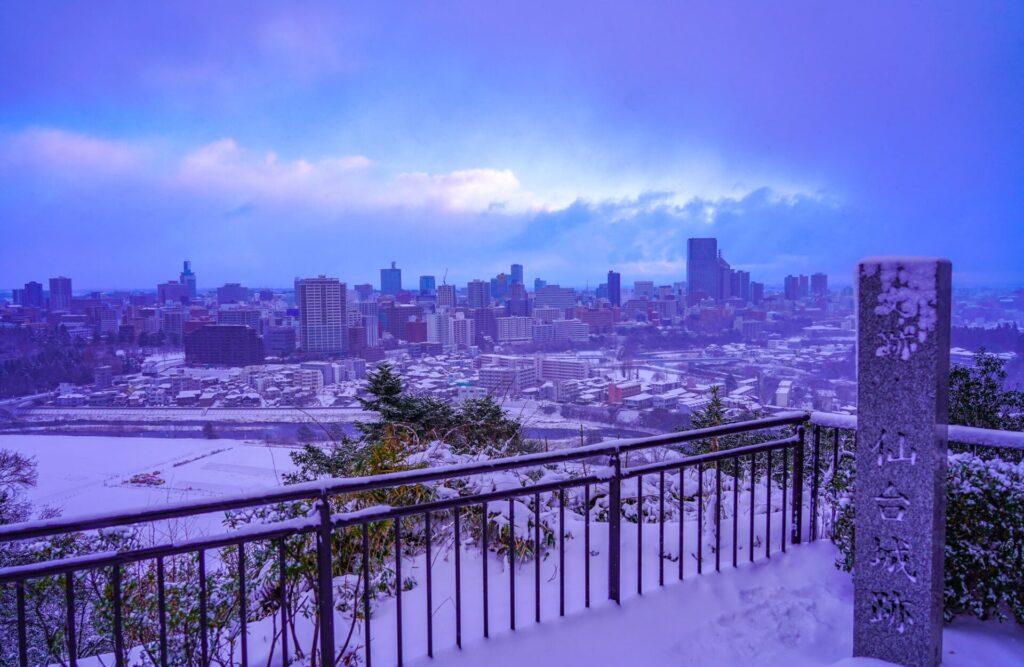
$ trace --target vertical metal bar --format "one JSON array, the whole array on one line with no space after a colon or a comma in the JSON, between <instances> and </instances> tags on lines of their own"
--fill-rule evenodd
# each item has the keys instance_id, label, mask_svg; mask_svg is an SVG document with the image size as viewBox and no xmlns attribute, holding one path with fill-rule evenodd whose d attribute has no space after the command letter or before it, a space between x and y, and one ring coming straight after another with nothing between
<instances>
[{"instance_id":1,"label":"vertical metal bar","mask_svg":"<svg viewBox=\"0 0 1024 667\"><path fill-rule=\"evenodd\" d=\"M585 507L584 518L584 545L585 549L584 570L585 605L586 609L590 607L590 562L591 557L590 540L590 489L589 484L584 484L584 503Z\"/></svg>"},{"instance_id":2,"label":"vertical metal bar","mask_svg":"<svg viewBox=\"0 0 1024 667\"><path fill-rule=\"evenodd\" d=\"M24 581L19 580L16 585L17 609L17 622L19 661L19 667L28 667L27 625L26 614L25 585Z\"/></svg>"},{"instance_id":3,"label":"vertical metal bar","mask_svg":"<svg viewBox=\"0 0 1024 667\"><path fill-rule=\"evenodd\" d=\"M167 625L166 610L165 575L164 561L162 556L157 558L158 611L159 619L159 641L160 659L161 667L168 667Z\"/></svg>"},{"instance_id":4,"label":"vertical metal bar","mask_svg":"<svg viewBox=\"0 0 1024 667\"><path fill-rule=\"evenodd\" d=\"M508 545L509 567L510 597L510 629L514 631L516 622L515 587L515 570L516 566L515 551L515 509L514 498L509 498L509 538Z\"/></svg>"},{"instance_id":5,"label":"vertical metal bar","mask_svg":"<svg viewBox=\"0 0 1024 667\"><path fill-rule=\"evenodd\" d=\"M280 610L282 634L281 654L282 656L282 665L288 665L288 634L287 630L288 622L287 578L286 557L286 542L284 537L278 543L278 558L279 574L280 596Z\"/></svg>"},{"instance_id":6,"label":"vertical metal bar","mask_svg":"<svg viewBox=\"0 0 1024 667\"><path fill-rule=\"evenodd\" d=\"M769 449L766 453L767 458L766 477L766 536L765 553L767 558L770 558L771 532L771 507L772 487L773 483L772 476L772 456L773 452Z\"/></svg>"},{"instance_id":7,"label":"vertical metal bar","mask_svg":"<svg viewBox=\"0 0 1024 667\"><path fill-rule=\"evenodd\" d=\"M703 551L703 506L704 502L703 487L703 463L698 464L698 533L697 556L697 573L702 575Z\"/></svg>"},{"instance_id":8,"label":"vertical metal bar","mask_svg":"<svg viewBox=\"0 0 1024 667\"><path fill-rule=\"evenodd\" d=\"M397 653L397 664L401 667L403 664L403 639L402 616L402 592L403 584L401 570L402 553L401 548L401 519L397 516L394 520L395 542L395 549L396 595L396 631Z\"/></svg>"},{"instance_id":9,"label":"vertical metal bar","mask_svg":"<svg viewBox=\"0 0 1024 667\"><path fill-rule=\"evenodd\" d=\"M198 554L199 590L199 613L201 648L201 663L203 667L209 666L208 639L207 598L207 581L205 565L205 551L201 549Z\"/></svg>"},{"instance_id":10,"label":"vertical metal bar","mask_svg":"<svg viewBox=\"0 0 1024 667\"><path fill-rule=\"evenodd\" d=\"M366 667L371 667L372 661L371 628L370 587L369 523L362 523L361 527L362 537L362 559L363 593L364 631L365 655ZM333 665L333 658L331 662L322 664Z\"/></svg>"},{"instance_id":11,"label":"vertical metal bar","mask_svg":"<svg viewBox=\"0 0 1024 667\"><path fill-rule=\"evenodd\" d=\"M621 542L621 462L619 453L615 452L611 458L611 464L613 471L612 477L609 481L608 553L608 598L619 604L621 598L620 594Z\"/></svg>"},{"instance_id":12,"label":"vertical metal bar","mask_svg":"<svg viewBox=\"0 0 1024 667\"><path fill-rule=\"evenodd\" d=\"M734 568L738 566L738 535L739 497L740 473L741 467L739 457L732 458L733 464L733 480L732 541L732 564Z\"/></svg>"},{"instance_id":13,"label":"vertical metal bar","mask_svg":"<svg viewBox=\"0 0 1024 667\"><path fill-rule=\"evenodd\" d=\"M77 651L75 613L74 584L73 573L65 573L64 578L66 605L66 639L70 667L77 667Z\"/></svg>"},{"instance_id":14,"label":"vertical metal bar","mask_svg":"<svg viewBox=\"0 0 1024 667\"><path fill-rule=\"evenodd\" d=\"M462 627L461 610L462 612L461 597L461 541L460 518L460 507L454 507L454 524L453 528L454 532L455 568L455 599L456 621L456 643L457 647L461 648Z\"/></svg>"},{"instance_id":15,"label":"vertical metal bar","mask_svg":"<svg viewBox=\"0 0 1024 667\"><path fill-rule=\"evenodd\" d=\"M124 667L125 663L125 652L123 632L122 587L122 574L120 565L114 565L112 568L112 577L113 611L114 655L116 667Z\"/></svg>"},{"instance_id":16,"label":"vertical metal bar","mask_svg":"<svg viewBox=\"0 0 1024 667\"><path fill-rule=\"evenodd\" d=\"M819 488L819 461L821 430L820 426L815 425L813 431L812 473L812 492L810 526L810 538L813 542L818 536L818 510Z\"/></svg>"},{"instance_id":17,"label":"vertical metal bar","mask_svg":"<svg viewBox=\"0 0 1024 667\"><path fill-rule=\"evenodd\" d=\"M335 658L334 629L333 571L332 546L332 526L329 500L325 493L318 499L318 506L320 522L317 534L317 556L318 578L317 585L319 626L320 630L320 665L333 665Z\"/></svg>"},{"instance_id":18,"label":"vertical metal bar","mask_svg":"<svg viewBox=\"0 0 1024 667\"><path fill-rule=\"evenodd\" d=\"M678 543L678 577L680 581L684 579L685 569L684 565L685 561L684 555L685 539L685 467L679 467L679 499L678 506L679 520Z\"/></svg>"},{"instance_id":19,"label":"vertical metal bar","mask_svg":"<svg viewBox=\"0 0 1024 667\"><path fill-rule=\"evenodd\" d=\"M754 561L755 523L755 507L756 501L755 497L756 479L756 453L751 453L750 484L750 499L749 522L749 536L748 541L749 559L750 563Z\"/></svg>"},{"instance_id":20,"label":"vertical metal bar","mask_svg":"<svg viewBox=\"0 0 1024 667\"><path fill-rule=\"evenodd\" d=\"M716 477L715 488L715 514L714 518L715 534L715 566L716 572L720 572L721 536L721 460L715 460L715 473Z\"/></svg>"},{"instance_id":21,"label":"vertical metal bar","mask_svg":"<svg viewBox=\"0 0 1024 667\"><path fill-rule=\"evenodd\" d=\"M534 493L534 556L535 590L535 622L539 624L541 616L541 606L540 583L541 568L540 565L541 558L540 529L540 497L539 493Z\"/></svg>"},{"instance_id":22,"label":"vertical metal bar","mask_svg":"<svg viewBox=\"0 0 1024 667\"><path fill-rule=\"evenodd\" d=\"M665 513L665 475L663 470L659 474L659 556L658 560L659 566L659 586L664 586L664 535Z\"/></svg>"},{"instance_id":23,"label":"vertical metal bar","mask_svg":"<svg viewBox=\"0 0 1024 667\"><path fill-rule=\"evenodd\" d=\"M565 519L565 496L564 487L559 490L559 604L560 616L565 616L565 560L564 543L565 529L564 525Z\"/></svg>"},{"instance_id":24,"label":"vertical metal bar","mask_svg":"<svg viewBox=\"0 0 1024 667\"><path fill-rule=\"evenodd\" d=\"M482 506L482 574L483 596L483 634L485 638L489 637L489 592L488 588L489 584L488 568L489 554L489 530L488 503L484 502Z\"/></svg>"},{"instance_id":25,"label":"vertical metal bar","mask_svg":"<svg viewBox=\"0 0 1024 667\"><path fill-rule=\"evenodd\" d=\"M238 544L238 566L239 588L239 609L240 631L241 663L242 667L248 666L247 641L247 601L246 566L245 545L243 541Z\"/></svg>"},{"instance_id":26,"label":"vertical metal bar","mask_svg":"<svg viewBox=\"0 0 1024 667\"><path fill-rule=\"evenodd\" d=\"M805 466L805 429L802 424L798 429L798 443L793 453L793 466L794 470L792 508L793 513L792 542L796 544L802 543L803 529L803 510Z\"/></svg>"},{"instance_id":27,"label":"vertical metal bar","mask_svg":"<svg viewBox=\"0 0 1024 667\"><path fill-rule=\"evenodd\" d=\"M637 504L636 508L637 514L637 589L638 595L642 595L643 571L643 525L644 521L643 512L643 475L638 475L637 480Z\"/></svg>"},{"instance_id":28,"label":"vertical metal bar","mask_svg":"<svg viewBox=\"0 0 1024 667\"><path fill-rule=\"evenodd\" d=\"M432 618L433 614L432 593L432 537L431 514L429 511L425 513L425 542L426 578L427 582L426 587L426 607L427 617L426 621L427 631L427 652L429 657L433 657L433 622ZM486 596L486 582L485 584L485 598ZM485 619L486 617L486 603L485 605Z\"/></svg>"},{"instance_id":29,"label":"vertical metal bar","mask_svg":"<svg viewBox=\"0 0 1024 667\"><path fill-rule=\"evenodd\" d=\"M786 498L788 487L789 451L789 447L783 447L781 451L783 455L782 469L783 475L782 483L781 506L781 531L780 540L782 547L782 552L786 551L787 536L786 532L787 520L787 516Z\"/></svg>"}]
</instances>

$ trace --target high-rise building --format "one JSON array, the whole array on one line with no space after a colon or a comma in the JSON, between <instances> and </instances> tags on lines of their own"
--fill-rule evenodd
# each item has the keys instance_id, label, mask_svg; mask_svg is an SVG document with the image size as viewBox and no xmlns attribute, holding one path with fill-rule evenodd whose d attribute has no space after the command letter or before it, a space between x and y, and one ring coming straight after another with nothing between
<instances>
[{"instance_id":1,"label":"high-rise building","mask_svg":"<svg viewBox=\"0 0 1024 667\"><path fill-rule=\"evenodd\" d=\"M558 285L546 285L536 292L535 299L535 308L556 308L563 311L573 308L576 303L576 294L574 288L563 288Z\"/></svg>"},{"instance_id":2,"label":"high-rise building","mask_svg":"<svg viewBox=\"0 0 1024 667\"><path fill-rule=\"evenodd\" d=\"M186 287L187 292L189 299L195 299L197 295L197 286L196 277L191 268L191 260L184 260L182 273L180 273L179 282Z\"/></svg>"},{"instance_id":3,"label":"high-rise building","mask_svg":"<svg viewBox=\"0 0 1024 667\"><path fill-rule=\"evenodd\" d=\"M339 354L344 351L347 341L346 318L346 285L335 278L329 278L322 275L316 278L297 279L295 285L296 300L300 313L299 346L304 352L314 354Z\"/></svg>"},{"instance_id":4,"label":"high-rise building","mask_svg":"<svg viewBox=\"0 0 1024 667\"><path fill-rule=\"evenodd\" d=\"M451 339L453 344L462 347L469 347L476 344L476 336L475 321L471 319L466 319L461 312L455 318L449 321L451 328Z\"/></svg>"},{"instance_id":5,"label":"high-rise building","mask_svg":"<svg viewBox=\"0 0 1024 667\"><path fill-rule=\"evenodd\" d=\"M218 304L243 303L249 301L251 297L251 290L242 286L238 283L226 283L224 286L217 288L217 298Z\"/></svg>"},{"instance_id":6,"label":"high-rise building","mask_svg":"<svg viewBox=\"0 0 1024 667\"><path fill-rule=\"evenodd\" d=\"M501 273L495 278L491 279L490 284L490 292L492 297L497 300L501 300L504 299L507 293L509 284L509 278L506 274Z\"/></svg>"},{"instance_id":7,"label":"high-rise building","mask_svg":"<svg viewBox=\"0 0 1024 667\"><path fill-rule=\"evenodd\" d=\"M71 279L62 276L49 279L50 297L49 307L51 311L70 312L71 308L71 296L72 292Z\"/></svg>"},{"instance_id":8,"label":"high-rise building","mask_svg":"<svg viewBox=\"0 0 1024 667\"><path fill-rule=\"evenodd\" d=\"M653 281L635 281L634 284L633 294L634 298L642 299L643 298L650 299L654 298L654 285Z\"/></svg>"},{"instance_id":9,"label":"high-rise building","mask_svg":"<svg viewBox=\"0 0 1024 667\"><path fill-rule=\"evenodd\" d=\"M534 291L536 292L543 288L543 287L547 286L547 281L539 278L535 278L534 285Z\"/></svg>"},{"instance_id":10,"label":"high-rise building","mask_svg":"<svg viewBox=\"0 0 1024 667\"><path fill-rule=\"evenodd\" d=\"M520 283L515 283L509 286L508 300L507 303L508 314L512 316L524 316L529 314L529 304L525 286Z\"/></svg>"},{"instance_id":11,"label":"high-rise building","mask_svg":"<svg viewBox=\"0 0 1024 667\"><path fill-rule=\"evenodd\" d=\"M607 282L608 298L612 306L621 306L621 273L609 270L608 275Z\"/></svg>"},{"instance_id":12,"label":"high-rise building","mask_svg":"<svg viewBox=\"0 0 1024 667\"><path fill-rule=\"evenodd\" d=\"M43 290L43 284L33 281L24 284L24 290L22 296L21 305L28 307L35 307L40 308L44 305Z\"/></svg>"},{"instance_id":13,"label":"high-rise building","mask_svg":"<svg viewBox=\"0 0 1024 667\"><path fill-rule=\"evenodd\" d=\"M802 298L807 298L810 294L809 277L805 275L801 275L798 277L799 291L799 296Z\"/></svg>"},{"instance_id":14,"label":"high-rise building","mask_svg":"<svg viewBox=\"0 0 1024 667\"><path fill-rule=\"evenodd\" d=\"M811 293L817 296L826 296L828 292L828 282L827 275L823 273L814 273L810 278L810 287Z\"/></svg>"},{"instance_id":15,"label":"high-rise building","mask_svg":"<svg viewBox=\"0 0 1024 667\"><path fill-rule=\"evenodd\" d=\"M749 272L743 271L732 271L730 275L731 286L730 291L730 295L734 298L739 298L745 301L750 301L750 276Z\"/></svg>"},{"instance_id":16,"label":"high-rise building","mask_svg":"<svg viewBox=\"0 0 1024 667\"><path fill-rule=\"evenodd\" d=\"M510 284L524 284L524 280L523 265L519 264L512 264L510 274L511 272L511 277Z\"/></svg>"},{"instance_id":17,"label":"high-rise building","mask_svg":"<svg viewBox=\"0 0 1024 667\"><path fill-rule=\"evenodd\" d=\"M442 284L437 291L437 308L454 308L457 304L455 285L446 284Z\"/></svg>"},{"instance_id":18,"label":"high-rise building","mask_svg":"<svg viewBox=\"0 0 1024 667\"><path fill-rule=\"evenodd\" d=\"M373 296L374 289L372 285L367 283L368 284L356 284L353 289L355 291L359 301L364 302L370 301Z\"/></svg>"},{"instance_id":19,"label":"high-rise building","mask_svg":"<svg viewBox=\"0 0 1024 667\"><path fill-rule=\"evenodd\" d=\"M421 296L433 296L436 292L436 280L434 275L424 275L419 277L419 291Z\"/></svg>"},{"instance_id":20,"label":"high-rise building","mask_svg":"<svg viewBox=\"0 0 1024 667\"><path fill-rule=\"evenodd\" d=\"M171 280L157 285L157 303L163 305L168 303L179 304L188 300L188 291L186 286L176 281Z\"/></svg>"},{"instance_id":21,"label":"high-rise building","mask_svg":"<svg viewBox=\"0 0 1024 667\"><path fill-rule=\"evenodd\" d=\"M717 239L713 238L689 238L687 244L687 274L688 302L692 305L705 298L719 298L720 291L720 272Z\"/></svg>"},{"instance_id":22,"label":"high-rise building","mask_svg":"<svg viewBox=\"0 0 1024 667\"><path fill-rule=\"evenodd\" d=\"M474 280L469 282L467 287L468 295L468 306L471 308L484 308L488 306L490 302L489 295L489 284L481 280Z\"/></svg>"},{"instance_id":23,"label":"high-rise building","mask_svg":"<svg viewBox=\"0 0 1024 667\"><path fill-rule=\"evenodd\" d=\"M390 268L384 268L380 270L381 290L381 294L398 294L402 289L402 282L401 269L396 267L396 263L392 260Z\"/></svg>"},{"instance_id":24,"label":"high-rise building","mask_svg":"<svg viewBox=\"0 0 1024 667\"><path fill-rule=\"evenodd\" d=\"M786 300L795 301L799 299L800 286L798 276L788 275L784 279L784 297Z\"/></svg>"},{"instance_id":25,"label":"high-rise building","mask_svg":"<svg viewBox=\"0 0 1024 667\"><path fill-rule=\"evenodd\" d=\"M758 305L764 300L764 284L759 282L750 282L750 299L751 303Z\"/></svg>"}]
</instances>

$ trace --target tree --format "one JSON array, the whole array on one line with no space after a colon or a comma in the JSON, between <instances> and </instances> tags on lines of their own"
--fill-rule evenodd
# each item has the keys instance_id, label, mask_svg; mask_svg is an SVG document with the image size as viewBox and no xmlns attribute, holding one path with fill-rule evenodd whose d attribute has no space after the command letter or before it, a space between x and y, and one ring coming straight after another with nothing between
<instances>
[{"instance_id":1,"label":"tree","mask_svg":"<svg viewBox=\"0 0 1024 667\"><path fill-rule=\"evenodd\" d=\"M217 434L213 425L212 422L206 421L202 428L202 434L204 438L209 439L217 439Z\"/></svg>"},{"instance_id":2,"label":"tree","mask_svg":"<svg viewBox=\"0 0 1024 667\"><path fill-rule=\"evenodd\" d=\"M1024 429L1024 392L1015 389L1009 390L1004 388L1007 375L1003 359L982 349L975 354L973 368L961 366L954 367L949 374L949 423L990 429L1019 431Z\"/></svg>"}]
</instances>

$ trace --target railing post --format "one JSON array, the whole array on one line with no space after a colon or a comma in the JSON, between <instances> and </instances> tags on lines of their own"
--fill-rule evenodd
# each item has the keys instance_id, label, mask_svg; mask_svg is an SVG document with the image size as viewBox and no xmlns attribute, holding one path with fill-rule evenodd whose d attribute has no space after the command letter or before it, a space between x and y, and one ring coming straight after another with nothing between
<instances>
[{"instance_id":1,"label":"railing post","mask_svg":"<svg viewBox=\"0 0 1024 667\"><path fill-rule=\"evenodd\" d=\"M613 469L613 474L609 481L608 551L608 595L610 600L620 603L621 540L621 463L619 451L612 454L610 463Z\"/></svg>"},{"instance_id":2,"label":"railing post","mask_svg":"<svg viewBox=\"0 0 1024 667\"><path fill-rule=\"evenodd\" d=\"M792 509L793 515L791 544L799 544L802 540L803 495L804 483L805 439L805 428L802 424L797 427L798 444L794 452L794 467L793 488Z\"/></svg>"},{"instance_id":3,"label":"railing post","mask_svg":"<svg viewBox=\"0 0 1024 667\"><path fill-rule=\"evenodd\" d=\"M332 667L335 660L334 630L333 626L334 614L332 560L332 524L330 506L327 495L323 494L318 498L320 523L317 534L318 582L321 666Z\"/></svg>"}]
</instances>

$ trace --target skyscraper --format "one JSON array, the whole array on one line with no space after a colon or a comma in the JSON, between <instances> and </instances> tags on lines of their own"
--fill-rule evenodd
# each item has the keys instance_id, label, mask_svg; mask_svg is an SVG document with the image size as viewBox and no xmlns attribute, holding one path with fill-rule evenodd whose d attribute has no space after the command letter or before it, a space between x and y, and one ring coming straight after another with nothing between
<instances>
[{"instance_id":1,"label":"skyscraper","mask_svg":"<svg viewBox=\"0 0 1024 667\"><path fill-rule=\"evenodd\" d=\"M179 282L186 287L187 292L189 299L195 299L197 295L197 288L196 277L191 268L191 260L184 260L183 265L183 269L181 273Z\"/></svg>"},{"instance_id":2,"label":"skyscraper","mask_svg":"<svg viewBox=\"0 0 1024 667\"><path fill-rule=\"evenodd\" d=\"M402 289L402 282L401 269L396 267L396 263L392 260L390 268L384 268L380 270L381 282L381 294L398 294Z\"/></svg>"},{"instance_id":3,"label":"skyscraper","mask_svg":"<svg viewBox=\"0 0 1024 667\"><path fill-rule=\"evenodd\" d=\"M346 285L335 278L329 278L322 275L316 278L297 279L295 285L296 301L300 311L299 345L304 352L314 354L339 354L344 351L347 341L346 318Z\"/></svg>"},{"instance_id":4,"label":"skyscraper","mask_svg":"<svg viewBox=\"0 0 1024 667\"><path fill-rule=\"evenodd\" d=\"M816 273L811 275L810 280L810 285L811 293L817 296L826 296L828 291L828 282L827 275L823 273Z\"/></svg>"},{"instance_id":5,"label":"skyscraper","mask_svg":"<svg viewBox=\"0 0 1024 667\"><path fill-rule=\"evenodd\" d=\"M455 286L445 283L438 287L437 294L437 304L438 308L454 308L457 303Z\"/></svg>"},{"instance_id":6,"label":"skyscraper","mask_svg":"<svg viewBox=\"0 0 1024 667\"><path fill-rule=\"evenodd\" d=\"M42 284L34 281L30 281L24 285L24 289L22 301L22 306L34 307L41 308L44 304Z\"/></svg>"},{"instance_id":7,"label":"skyscraper","mask_svg":"<svg viewBox=\"0 0 1024 667\"><path fill-rule=\"evenodd\" d=\"M433 296L436 291L436 283L435 276L431 275L424 275L419 277L419 291L421 296Z\"/></svg>"},{"instance_id":8,"label":"skyscraper","mask_svg":"<svg viewBox=\"0 0 1024 667\"><path fill-rule=\"evenodd\" d=\"M511 284L524 284L523 265L519 264L511 264Z\"/></svg>"},{"instance_id":9,"label":"skyscraper","mask_svg":"<svg viewBox=\"0 0 1024 667\"><path fill-rule=\"evenodd\" d=\"M687 277L688 301L691 305L697 303L704 298L711 298L718 299L720 294L720 272L717 239L713 238L689 238L687 244Z\"/></svg>"},{"instance_id":10,"label":"skyscraper","mask_svg":"<svg viewBox=\"0 0 1024 667\"><path fill-rule=\"evenodd\" d=\"M489 284L481 280L473 280L468 283L468 306L471 308L483 308L488 306L490 302L489 295Z\"/></svg>"},{"instance_id":11,"label":"skyscraper","mask_svg":"<svg viewBox=\"0 0 1024 667\"><path fill-rule=\"evenodd\" d=\"M51 311L57 311L70 312L71 308L71 296L72 290L70 278L61 276L49 279L50 297L50 303L49 307Z\"/></svg>"},{"instance_id":12,"label":"skyscraper","mask_svg":"<svg viewBox=\"0 0 1024 667\"><path fill-rule=\"evenodd\" d=\"M608 298L612 306L621 306L621 274L610 270L608 273L607 282Z\"/></svg>"},{"instance_id":13,"label":"skyscraper","mask_svg":"<svg viewBox=\"0 0 1024 667\"><path fill-rule=\"evenodd\" d=\"M787 275L784 280L784 297L786 300L795 301L799 299L800 295L800 282L798 276Z\"/></svg>"}]
</instances>

